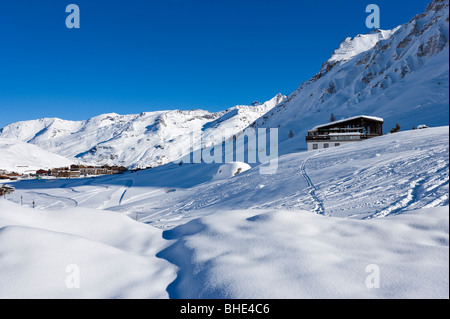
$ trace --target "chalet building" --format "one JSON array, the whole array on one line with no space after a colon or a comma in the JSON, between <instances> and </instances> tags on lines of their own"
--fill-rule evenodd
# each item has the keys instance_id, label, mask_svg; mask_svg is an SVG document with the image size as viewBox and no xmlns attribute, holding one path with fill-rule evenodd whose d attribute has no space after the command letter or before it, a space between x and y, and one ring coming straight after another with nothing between
<instances>
[{"instance_id":1,"label":"chalet building","mask_svg":"<svg viewBox=\"0 0 450 319\"><path fill-rule=\"evenodd\" d=\"M36 175L41 176L48 176L51 171L47 170L40 169L36 171Z\"/></svg>"},{"instance_id":2,"label":"chalet building","mask_svg":"<svg viewBox=\"0 0 450 319\"><path fill-rule=\"evenodd\" d=\"M80 171L63 170L61 171L57 171L55 175L51 174L54 176L56 176L56 178L80 178L81 174L80 175Z\"/></svg>"},{"instance_id":3,"label":"chalet building","mask_svg":"<svg viewBox=\"0 0 450 319\"><path fill-rule=\"evenodd\" d=\"M0 175L0 179L6 180L7 179L12 180L16 180L22 175L15 172L7 173L4 171L1 172L5 172Z\"/></svg>"},{"instance_id":4,"label":"chalet building","mask_svg":"<svg viewBox=\"0 0 450 319\"><path fill-rule=\"evenodd\" d=\"M115 166L111 167L109 166L97 167L87 166L89 167L84 167L80 168L81 174L84 175L112 175L127 171L128 170L124 167L119 167Z\"/></svg>"},{"instance_id":5,"label":"chalet building","mask_svg":"<svg viewBox=\"0 0 450 319\"><path fill-rule=\"evenodd\" d=\"M352 143L383 135L383 124L384 120L381 118L361 115L321 125L319 125L308 131L308 136L305 138L308 146L308 151L312 150L323 149L339 146L345 144Z\"/></svg>"},{"instance_id":6,"label":"chalet building","mask_svg":"<svg viewBox=\"0 0 450 319\"><path fill-rule=\"evenodd\" d=\"M97 167L87 166L89 167L84 167L79 170L81 170L81 174L86 175L107 175L108 173L108 168L104 167Z\"/></svg>"}]
</instances>

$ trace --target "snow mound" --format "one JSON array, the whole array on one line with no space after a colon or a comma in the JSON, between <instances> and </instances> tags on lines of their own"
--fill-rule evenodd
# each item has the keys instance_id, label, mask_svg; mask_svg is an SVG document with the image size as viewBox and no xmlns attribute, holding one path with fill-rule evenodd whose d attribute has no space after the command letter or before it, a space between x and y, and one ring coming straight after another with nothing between
<instances>
[{"instance_id":1,"label":"snow mound","mask_svg":"<svg viewBox=\"0 0 450 319\"><path fill-rule=\"evenodd\" d=\"M172 298L214 298L246 299L261 298L266 299L295 298L448 298L449 278L448 233L449 221L448 206L414 212L389 218L364 221L320 216L305 211L251 210L221 211L195 220L165 233L166 239L176 239L174 244L159 255L181 267L178 279L167 289ZM379 275L379 285L375 286L374 274L376 269ZM189 271L198 269L202 271Z\"/></svg>"},{"instance_id":2,"label":"snow mound","mask_svg":"<svg viewBox=\"0 0 450 319\"><path fill-rule=\"evenodd\" d=\"M220 166L217 172L214 176L214 180L226 179L235 176L248 170L251 169L251 166L245 163L241 162L233 162L231 163L227 163Z\"/></svg>"},{"instance_id":3,"label":"snow mound","mask_svg":"<svg viewBox=\"0 0 450 319\"><path fill-rule=\"evenodd\" d=\"M155 257L156 253L168 245L162 238L162 232L155 228L138 223L125 216L111 212L82 208L54 211L35 210L0 199L0 294L0 298L167 298L166 286L175 278L175 268L165 261Z\"/></svg>"}]
</instances>

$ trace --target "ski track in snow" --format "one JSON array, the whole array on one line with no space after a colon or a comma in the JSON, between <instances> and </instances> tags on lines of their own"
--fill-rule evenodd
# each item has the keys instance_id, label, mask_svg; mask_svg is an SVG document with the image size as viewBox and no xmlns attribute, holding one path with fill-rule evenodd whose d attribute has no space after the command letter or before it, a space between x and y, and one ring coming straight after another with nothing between
<instances>
[{"instance_id":1,"label":"ski track in snow","mask_svg":"<svg viewBox=\"0 0 450 319\"><path fill-rule=\"evenodd\" d=\"M316 194L317 189L316 188L308 175L306 171L306 165L309 160L315 157L321 153L317 152L303 161L300 167L301 174L302 176L305 180L308 186L309 190L309 194L311 197L315 205L314 210L315 214L325 214L325 210L324 203L319 198Z\"/></svg>"},{"instance_id":2,"label":"ski track in snow","mask_svg":"<svg viewBox=\"0 0 450 319\"><path fill-rule=\"evenodd\" d=\"M34 191L28 193L31 195L37 195L35 196L30 196L32 197L34 202L37 202L37 199L37 198L42 197L49 199L51 199L51 203L46 205L37 205L37 203L36 203L36 207L37 207L41 209L46 209L50 208L55 205L62 203L65 208L70 207L76 207L78 206L78 202L74 199L71 198L58 196L40 192L32 192Z\"/></svg>"},{"instance_id":3,"label":"ski track in snow","mask_svg":"<svg viewBox=\"0 0 450 319\"><path fill-rule=\"evenodd\" d=\"M253 232L255 243L282 223L286 225L278 229L280 248L265 254L280 253L280 260L286 247L285 234L302 236L306 240L311 240L311 235L322 239L321 231L327 232L331 244L338 243L340 239L348 241L348 245L353 245L354 240L362 240L367 230L373 234L374 238L384 243L383 230L389 230L394 240L397 234L391 227L389 218L400 220L401 216L395 216L406 212L417 215L422 221L427 221L426 216L413 210L448 205L449 167L448 127L419 132L403 132L320 152L289 154L280 158L277 174L260 175L258 167L224 180L215 180L212 173L217 170L217 166L196 164L153 169L135 174L53 182L25 181L16 183L16 191L11 196L11 200L17 202L21 195L27 195L27 206L31 196L37 197L37 208L53 210L78 206L79 210L86 207L98 208L99 204L105 209L119 212L139 221L164 231L161 236L166 240L174 240L172 246L155 252L156 256L178 266L178 277L165 287L170 297L178 297L186 278L191 278L195 289L210 284L210 276L203 277L193 265L201 253L211 245L211 241L205 240L205 246L196 247L183 240L198 233L202 239L217 233L218 244L227 243L231 252L242 243L254 242L247 237ZM448 239L440 229L445 226L433 224L437 232L439 247L446 245L448 254ZM251 252L258 263L262 260L259 252L271 245L261 245L257 250L251 243ZM393 256L403 258L406 253L398 252L405 247L401 244L392 246ZM334 227L322 228L329 221L342 225L337 232ZM355 235L345 226L351 224L360 229L359 235ZM182 188L183 183L192 178L198 178L198 182ZM242 254L238 256L237 261L248 255L249 248L243 246ZM374 231L370 226L371 222L380 223L379 231ZM215 269L207 262L197 264L206 269ZM304 252L299 252L298 256L306 256L310 252L307 244ZM201 223L208 220L216 220L203 229ZM287 215L298 224L292 225L285 219ZM311 218L318 218L316 227L310 224ZM373 248L372 241L365 238L369 250ZM373 221L352 221L344 219L373 219ZM273 271L271 260L267 266L268 274ZM330 248L330 261L335 258L334 250ZM399 231L408 233L407 227L399 226ZM416 246L426 251L429 244ZM426 265L429 260L418 252ZM385 256L386 252L384 247L378 256ZM433 238L427 236L425 243L432 242ZM366 252L358 249L355 257ZM335 269L336 263L330 262L330 269ZM198 174L208 174L212 179L205 178ZM169 235L181 231L178 237ZM312 269L316 262L304 268ZM403 269L401 264L397 272L402 273ZM226 238L237 240L231 244ZM327 250L326 246L319 245L320 249ZM298 258L291 264L297 266ZM213 243L212 252L218 247ZM411 260L417 260L411 252ZM440 255L445 260L445 251ZM268 228L258 229L265 224ZM408 237L404 243L411 243ZM290 254L292 246L285 253ZM223 260L220 253L217 260ZM324 218L318 214L334 218ZM289 232L284 227L292 227ZM245 268L237 266L239 271ZM313 245L320 241L314 240Z\"/></svg>"},{"instance_id":4,"label":"ski track in snow","mask_svg":"<svg viewBox=\"0 0 450 319\"><path fill-rule=\"evenodd\" d=\"M226 209L262 209L307 210L323 215L348 218L366 219L389 216L420 208L448 205L449 168L448 159L448 127L412 131L388 135L367 141L313 153L303 152L282 156L276 174L261 175L257 167L232 178L221 180L211 179L218 167L207 165L177 166L148 170L136 175L132 174L45 183L41 181L26 181L18 183L16 192L10 199L20 203L20 194L29 199L33 191L48 195L41 195L38 205L53 209L72 206L106 209L123 213L134 219L138 216L140 221L164 229L171 228L203 215ZM188 187L176 187L196 178L200 178L198 183ZM204 179L204 173L210 174L211 180Z\"/></svg>"}]
</instances>

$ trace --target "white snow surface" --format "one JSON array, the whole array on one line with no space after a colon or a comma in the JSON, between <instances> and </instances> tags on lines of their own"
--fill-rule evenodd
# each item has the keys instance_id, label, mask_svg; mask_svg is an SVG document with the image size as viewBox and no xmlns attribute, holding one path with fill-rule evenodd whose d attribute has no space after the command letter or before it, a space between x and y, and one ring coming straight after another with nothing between
<instances>
[{"instance_id":1,"label":"white snow surface","mask_svg":"<svg viewBox=\"0 0 450 319\"><path fill-rule=\"evenodd\" d=\"M43 180L20 181L12 184L17 190L8 199L20 204L22 195L27 206L34 198L37 209L57 209L71 207L81 207L111 210L128 214L133 220L138 213L140 221L165 229L177 226L197 217L219 210L250 209L260 209L305 210L330 216L362 219L399 214L405 211L429 207L448 205L449 165L449 127L442 127L408 131L391 134L320 151L302 152L280 156L276 173L268 175L260 174L259 165L234 176L231 169L237 163L221 164L169 164L155 168L121 175L92 178L49 181ZM220 179L214 178L222 165L230 167L229 174Z\"/></svg>"},{"instance_id":2,"label":"white snow surface","mask_svg":"<svg viewBox=\"0 0 450 319\"><path fill-rule=\"evenodd\" d=\"M268 299L295 298L449 298L449 220L448 207L421 210L389 218L365 221L323 217L303 211L262 210L222 211L193 221L166 233L166 238L177 239L176 243L159 255L180 266L181 270L176 281L168 288L173 298L263 298ZM370 288L370 276L374 265L379 273L379 288Z\"/></svg>"},{"instance_id":3,"label":"white snow surface","mask_svg":"<svg viewBox=\"0 0 450 319\"><path fill-rule=\"evenodd\" d=\"M23 181L12 183L17 190L0 203L0 281L8 283L0 287L0 296L39 297L144 298L448 298L449 248L448 225L449 127L442 127L396 133L319 152L304 152L281 156L276 175L261 175L257 166L235 176L219 180L213 179L221 164L171 164L148 170L116 176L72 180L42 181ZM65 288L66 264L79 264L84 291ZM368 265L377 265L380 275L380 288L367 288ZM37 204L35 209L30 209L32 199ZM21 195L25 203L20 206Z\"/></svg>"},{"instance_id":4,"label":"white snow surface","mask_svg":"<svg viewBox=\"0 0 450 319\"><path fill-rule=\"evenodd\" d=\"M0 130L0 137L18 140L73 159L96 163L155 168L118 175L83 179L33 180L6 183L16 190L0 200L0 297L47 298L449 298L449 236L448 1L434 0L423 13L395 29L346 40L314 78L301 84L298 90L286 97L278 95L266 103L240 106L216 113L201 110L152 112L132 115L106 114L81 122L47 119L15 123ZM227 163L175 164L170 162L185 155L181 151L189 142L192 129L203 132L209 147L247 128L280 128L278 168L274 174L262 175L258 164ZM319 151L304 152L306 131L329 120L331 112L338 120L360 114L384 118L385 132L399 121L401 132ZM80 289L66 287L68 265L78 265L80 272ZM380 288L367 288L368 266L379 268ZM17 142L20 147L15 156L30 162L32 151ZM3 146L0 150L1 160L10 156L12 148ZM421 123L431 128L409 130ZM194 139L194 147L200 149L202 140ZM234 174L239 164L242 172Z\"/></svg>"},{"instance_id":5,"label":"white snow surface","mask_svg":"<svg viewBox=\"0 0 450 319\"><path fill-rule=\"evenodd\" d=\"M342 61L344 62L363 52L365 52L373 48L379 41L388 39L394 33L401 27L397 27L392 30L375 30L367 34L362 34L358 35L354 38L348 37L341 43L338 49L336 49L331 57L328 61L331 62Z\"/></svg>"},{"instance_id":6,"label":"white snow surface","mask_svg":"<svg viewBox=\"0 0 450 319\"><path fill-rule=\"evenodd\" d=\"M82 208L59 210L37 210L0 199L0 298L108 298L167 298L166 286L176 277L176 268L166 261L156 257L156 253L167 246L168 242L162 239L162 232L155 228L138 223L122 215L106 211ZM79 288L71 288L71 277L74 265L79 269Z\"/></svg>"},{"instance_id":7,"label":"white snow surface","mask_svg":"<svg viewBox=\"0 0 450 319\"><path fill-rule=\"evenodd\" d=\"M251 166L245 163L241 162L233 162L231 163L227 163L220 166L217 172L214 176L214 179L217 180L222 179L226 179L235 176L248 170L251 169Z\"/></svg>"},{"instance_id":8,"label":"white snow surface","mask_svg":"<svg viewBox=\"0 0 450 319\"><path fill-rule=\"evenodd\" d=\"M34 172L39 169L49 169L57 167L65 167L69 166L75 162L62 156L49 152L35 145L11 139L0 138L0 169L12 172L23 173L30 172Z\"/></svg>"}]
</instances>

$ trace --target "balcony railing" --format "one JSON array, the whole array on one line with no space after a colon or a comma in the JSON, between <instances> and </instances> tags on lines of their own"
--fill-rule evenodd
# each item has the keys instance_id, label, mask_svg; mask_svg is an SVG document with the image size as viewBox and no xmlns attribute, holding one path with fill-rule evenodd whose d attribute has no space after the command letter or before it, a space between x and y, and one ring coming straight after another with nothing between
<instances>
[{"instance_id":1,"label":"balcony railing","mask_svg":"<svg viewBox=\"0 0 450 319\"><path fill-rule=\"evenodd\" d=\"M359 135L318 135L306 136L306 142L321 141L356 141L375 137L380 135L374 134L361 134Z\"/></svg>"}]
</instances>

